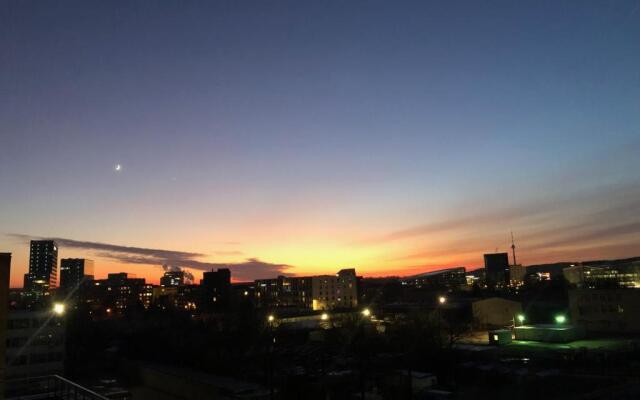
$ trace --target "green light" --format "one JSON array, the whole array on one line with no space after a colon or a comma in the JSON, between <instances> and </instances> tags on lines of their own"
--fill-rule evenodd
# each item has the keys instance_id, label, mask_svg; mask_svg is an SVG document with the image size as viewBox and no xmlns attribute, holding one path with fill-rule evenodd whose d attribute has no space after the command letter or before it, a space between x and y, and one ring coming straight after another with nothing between
<instances>
[{"instance_id":1,"label":"green light","mask_svg":"<svg viewBox=\"0 0 640 400\"><path fill-rule=\"evenodd\" d=\"M525 316L522 314L518 314L517 317L518 321L521 323L525 321Z\"/></svg>"},{"instance_id":2,"label":"green light","mask_svg":"<svg viewBox=\"0 0 640 400\"><path fill-rule=\"evenodd\" d=\"M556 323L561 324L565 323L566 321L566 317L563 315L557 315L555 318Z\"/></svg>"}]
</instances>

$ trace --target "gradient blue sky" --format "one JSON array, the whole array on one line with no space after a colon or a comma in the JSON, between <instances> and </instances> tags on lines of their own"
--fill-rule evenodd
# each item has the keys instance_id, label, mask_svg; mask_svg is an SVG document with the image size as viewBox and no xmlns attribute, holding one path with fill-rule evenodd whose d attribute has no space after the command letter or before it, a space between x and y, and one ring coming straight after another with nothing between
<instances>
[{"instance_id":1,"label":"gradient blue sky","mask_svg":"<svg viewBox=\"0 0 640 400\"><path fill-rule=\"evenodd\" d=\"M446 265L481 265L482 252L508 249L510 229L515 231L523 263L640 255L640 2L506 2L258 1L194 2L48 1L5 1L0 7L0 251L14 251L13 284L19 284L27 262L26 235L184 252L205 265L264 263L267 272L309 273L330 272L352 265L365 274L410 273ZM131 262L130 252L99 253L100 248L63 246L61 255L95 257L99 274L122 269L156 279L161 272L156 259Z\"/></svg>"}]
</instances>

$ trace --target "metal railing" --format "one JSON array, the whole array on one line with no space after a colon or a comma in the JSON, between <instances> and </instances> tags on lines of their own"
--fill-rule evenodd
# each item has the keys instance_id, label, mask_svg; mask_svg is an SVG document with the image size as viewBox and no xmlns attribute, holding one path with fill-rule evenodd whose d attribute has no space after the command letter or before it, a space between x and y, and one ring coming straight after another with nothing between
<instances>
[{"instance_id":1,"label":"metal railing","mask_svg":"<svg viewBox=\"0 0 640 400\"><path fill-rule=\"evenodd\" d=\"M61 400L109 400L109 399L62 377L57 375L47 375L49 376L33 377L7 380L4 382L5 390L5 400L38 400L42 399Z\"/></svg>"}]
</instances>

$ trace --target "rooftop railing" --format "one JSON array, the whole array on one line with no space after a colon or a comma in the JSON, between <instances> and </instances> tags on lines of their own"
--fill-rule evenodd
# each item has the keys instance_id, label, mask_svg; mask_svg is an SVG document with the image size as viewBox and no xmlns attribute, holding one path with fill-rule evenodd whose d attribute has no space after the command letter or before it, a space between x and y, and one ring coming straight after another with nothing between
<instances>
[{"instance_id":1,"label":"rooftop railing","mask_svg":"<svg viewBox=\"0 0 640 400\"><path fill-rule=\"evenodd\" d=\"M5 380L5 400L12 400L109 400L109 399L58 375L50 375L46 376Z\"/></svg>"}]
</instances>

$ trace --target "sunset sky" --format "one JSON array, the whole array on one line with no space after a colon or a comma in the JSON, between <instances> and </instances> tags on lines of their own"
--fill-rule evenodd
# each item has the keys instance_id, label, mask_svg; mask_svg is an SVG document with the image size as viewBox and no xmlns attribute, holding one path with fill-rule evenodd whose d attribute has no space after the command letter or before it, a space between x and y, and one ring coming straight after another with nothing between
<instances>
[{"instance_id":1,"label":"sunset sky","mask_svg":"<svg viewBox=\"0 0 640 400\"><path fill-rule=\"evenodd\" d=\"M288 274L332 273L349 266L366 276L411 274L449 266L479 267L484 252L507 251L513 230L522 264L640 256L640 5L639 1L593 2L520 2L244 1L160 2L79 1L74 5L22 0L2 2L0 17L0 252L13 252L12 286L20 286L28 265L28 241L32 238L60 238L60 257L94 258L99 279L109 272L129 271L157 283L163 263L187 267L199 278L203 270L230 265L237 281Z\"/></svg>"}]
</instances>

